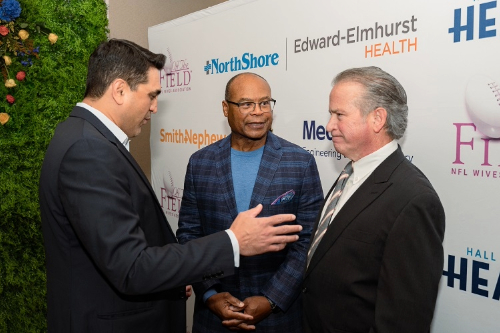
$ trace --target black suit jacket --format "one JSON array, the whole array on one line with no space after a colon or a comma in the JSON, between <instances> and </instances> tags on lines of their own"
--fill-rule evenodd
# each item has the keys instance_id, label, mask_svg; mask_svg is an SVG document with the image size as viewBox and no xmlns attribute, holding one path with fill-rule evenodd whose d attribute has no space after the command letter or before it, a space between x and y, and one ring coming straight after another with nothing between
<instances>
[{"instance_id":1,"label":"black suit jacket","mask_svg":"<svg viewBox=\"0 0 500 333\"><path fill-rule=\"evenodd\" d=\"M444 236L445 222L444 210L436 193L427 178L407 160L399 149L382 162L343 206L331 224L312 258L305 275L303 294L304 325L307 332L424 333L429 331L443 267L443 256L442 241Z\"/></svg>"},{"instance_id":2,"label":"black suit jacket","mask_svg":"<svg viewBox=\"0 0 500 333\"><path fill-rule=\"evenodd\" d=\"M41 173L40 184L40 202L47 266L48 310L48 332L185 332L185 284L234 273L233 252L229 237L224 231L182 246L178 244L147 179L130 154L116 138L94 115L84 108L75 107L67 120L59 125L48 148Z\"/></svg>"}]
</instances>

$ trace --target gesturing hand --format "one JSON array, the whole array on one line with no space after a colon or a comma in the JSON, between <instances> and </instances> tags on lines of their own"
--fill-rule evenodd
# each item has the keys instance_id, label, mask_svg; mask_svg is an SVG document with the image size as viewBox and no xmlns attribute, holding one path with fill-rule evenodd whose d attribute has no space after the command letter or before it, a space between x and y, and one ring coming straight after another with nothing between
<instances>
[{"instance_id":1,"label":"gesturing hand","mask_svg":"<svg viewBox=\"0 0 500 333\"><path fill-rule=\"evenodd\" d=\"M291 214L283 214L266 217L257 218L258 214L262 211L263 206L260 204L254 208L240 213L234 221L230 228L237 238L240 248L240 255L249 256L275 251L280 251L285 247L287 243L298 241L298 235L288 235L292 233L297 233L302 230L302 226L298 225L279 225L279 224L295 220L295 215Z\"/></svg>"},{"instance_id":2,"label":"gesturing hand","mask_svg":"<svg viewBox=\"0 0 500 333\"><path fill-rule=\"evenodd\" d=\"M222 324L227 327L234 330L234 329L238 330L238 325L246 321L254 320L252 315L246 314L242 312L245 308L245 304L227 292L221 292L223 293L218 293L210 297L206 302L207 307L222 320ZM255 329L255 327L251 325L248 325L249 328L242 328L250 330Z\"/></svg>"}]
</instances>

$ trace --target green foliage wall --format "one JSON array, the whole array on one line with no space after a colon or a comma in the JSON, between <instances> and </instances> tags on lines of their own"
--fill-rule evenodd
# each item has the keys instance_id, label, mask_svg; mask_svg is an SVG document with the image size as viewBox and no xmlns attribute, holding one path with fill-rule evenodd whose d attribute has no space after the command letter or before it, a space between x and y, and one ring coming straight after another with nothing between
<instances>
[{"instance_id":1,"label":"green foliage wall","mask_svg":"<svg viewBox=\"0 0 500 333\"><path fill-rule=\"evenodd\" d=\"M104 0L19 0L22 10L20 19L30 24L26 29L40 50L40 57L26 71L26 80L14 88L16 101L12 106L6 102L3 84L0 80L0 112L7 112L12 117L4 126L0 126L0 332L46 332L46 305L45 260L38 202L38 187L39 175L45 151L57 124L68 116L75 103L82 100L85 86L86 66L90 54L100 42L107 38L107 12ZM36 32L36 24L59 36L57 43L51 46L45 34Z\"/></svg>"}]
</instances>

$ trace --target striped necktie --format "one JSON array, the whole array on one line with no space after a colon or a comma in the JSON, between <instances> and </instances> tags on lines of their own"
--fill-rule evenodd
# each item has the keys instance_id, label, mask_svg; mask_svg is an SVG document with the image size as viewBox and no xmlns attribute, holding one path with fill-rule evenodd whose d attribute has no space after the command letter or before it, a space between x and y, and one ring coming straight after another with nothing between
<instances>
[{"instance_id":1,"label":"striped necktie","mask_svg":"<svg viewBox=\"0 0 500 333\"><path fill-rule=\"evenodd\" d=\"M327 207L324 211L324 213L321 217L315 234L308 252L307 261L307 267L308 267L312 257L318 246L322 238L326 232L329 225L329 222L335 210L336 206L349 177L352 172L352 162L349 162L344 169L340 175L329 199L327 203Z\"/></svg>"}]
</instances>

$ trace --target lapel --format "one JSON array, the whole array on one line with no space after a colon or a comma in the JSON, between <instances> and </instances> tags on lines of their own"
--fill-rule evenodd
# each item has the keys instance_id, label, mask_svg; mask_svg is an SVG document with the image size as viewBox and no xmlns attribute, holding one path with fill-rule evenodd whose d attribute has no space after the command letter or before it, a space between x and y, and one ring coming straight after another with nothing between
<instances>
[{"instance_id":1,"label":"lapel","mask_svg":"<svg viewBox=\"0 0 500 333\"><path fill-rule=\"evenodd\" d=\"M318 227L319 221L320 219L325 206L332 192L337 184L339 177L340 179L340 173L337 179L332 186L325 197L321 206L315 222L313 230L310 238L310 242L312 242L315 234Z\"/></svg>"},{"instance_id":2,"label":"lapel","mask_svg":"<svg viewBox=\"0 0 500 333\"><path fill-rule=\"evenodd\" d=\"M262 203L276 171L278 167L282 155L281 146L276 136L269 131L264 149L262 158L257 176L259 180L259 186L254 186L250 204L250 207L255 207L257 204ZM232 178L231 163L231 153L230 140L231 134L220 142L216 154L216 170L220 188L223 194L229 211L233 221L238 213L235 198L234 187ZM266 167L261 167L264 163Z\"/></svg>"},{"instance_id":3,"label":"lapel","mask_svg":"<svg viewBox=\"0 0 500 333\"><path fill-rule=\"evenodd\" d=\"M344 205L332 222L317 248L314 254L310 264L306 272L306 276L309 274L334 244L343 232L355 218L384 192L392 184L390 178L394 171L404 160L404 156L398 144L398 149L383 161L373 172Z\"/></svg>"},{"instance_id":4,"label":"lapel","mask_svg":"<svg viewBox=\"0 0 500 333\"><path fill-rule=\"evenodd\" d=\"M132 166L138 174L146 187L147 187L151 195L157 203L157 206L162 213L161 215L165 219L165 223L168 227L169 231L174 234L162 211L160 203L159 203L156 195L153 190L149 181L131 154L106 126L96 117L89 111L81 107L75 106L71 112L70 117L76 117L84 119L97 129L102 135L114 145L115 145L125 158Z\"/></svg>"},{"instance_id":5,"label":"lapel","mask_svg":"<svg viewBox=\"0 0 500 333\"><path fill-rule=\"evenodd\" d=\"M258 182L256 181L253 191L250 203L250 208L252 208L259 204L263 203L264 200L269 187L279 166L281 158L283 153L278 139L272 132L268 132L268 134L257 176Z\"/></svg>"},{"instance_id":6,"label":"lapel","mask_svg":"<svg viewBox=\"0 0 500 333\"><path fill-rule=\"evenodd\" d=\"M229 212L231 216L231 220L234 221L234 220L238 214L236 205L234 187L232 178L231 163L231 144L230 146L231 138L231 134L224 139L219 142L218 146L218 150L216 152L215 161L216 171L220 189L225 199L227 206Z\"/></svg>"}]
</instances>

